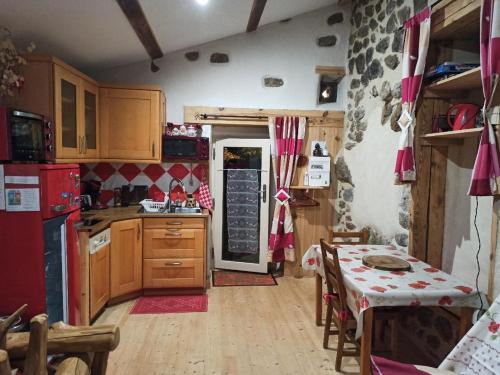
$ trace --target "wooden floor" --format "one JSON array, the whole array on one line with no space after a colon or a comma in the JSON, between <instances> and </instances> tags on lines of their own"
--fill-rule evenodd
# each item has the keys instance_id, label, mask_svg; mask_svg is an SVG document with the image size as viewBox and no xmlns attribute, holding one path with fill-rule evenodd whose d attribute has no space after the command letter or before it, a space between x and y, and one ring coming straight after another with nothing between
<instances>
[{"instance_id":1,"label":"wooden floor","mask_svg":"<svg viewBox=\"0 0 500 375\"><path fill-rule=\"evenodd\" d=\"M323 328L314 325L314 278L297 279L290 277L278 278L279 286L243 287L217 287L209 290L209 307L207 313L161 314L155 315L128 315L134 300L107 309L95 324L119 324L121 332L120 346L110 355L108 374L226 374L230 375L251 374L262 375L273 374L295 374L308 375L335 374L334 365L335 349L323 350L322 345ZM342 370L344 374L359 374L358 361L345 357ZM333 335L330 340L330 347L335 348L336 340Z\"/></svg>"}]
</instances>

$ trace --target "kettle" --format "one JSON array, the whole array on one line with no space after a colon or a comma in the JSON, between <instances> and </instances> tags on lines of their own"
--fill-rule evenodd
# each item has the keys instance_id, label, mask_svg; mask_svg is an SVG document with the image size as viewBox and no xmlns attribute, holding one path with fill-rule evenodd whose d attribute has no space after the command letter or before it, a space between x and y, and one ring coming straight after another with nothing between
<instances>
[{"instance_id":1,"label":"kettle","mask_svg":"<svg viewBox=\"0 0 500 375\"><path fill-rule=\"evenodd\" d=\"M448 123L450 127L454 130L461 130L474 128L476 123L476 118L480 111L480 106L470 103L465 103L463 104L456 104L452 106L448 109L447 116ZM454 118L452 121L452 116Z\"/></svg>"}]
</instances>

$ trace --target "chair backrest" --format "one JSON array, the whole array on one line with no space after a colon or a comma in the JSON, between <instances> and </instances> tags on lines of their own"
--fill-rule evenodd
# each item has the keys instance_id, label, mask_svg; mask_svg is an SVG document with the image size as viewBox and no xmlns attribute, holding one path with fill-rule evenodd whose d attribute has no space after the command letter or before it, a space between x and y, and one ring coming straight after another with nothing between
<instances>
[{"instance_id":1,"label":"chair backrest","mask_svg":"<svg viewBox=\"0 0 500 375\"><path fill-rule=\"evenodd\" d=\"M328 291L329 294L338 296L338 298L334 298L333 302L335 307L339 311L348 311L347 300L347 296L339 261L337 249L328 244L323 238L320 242L326 282ZM331 258L327 256L331 254Z\"/></svg>"},{"instance_id":2,"label":"chair backrest","mask_svg":"<svg viewBox=\"0 0 500 375\"><path fill-rule=\"evenodd\" d=\"M331 244L368 244L369 236L369 232L365 230L358 232L337 232L333 231L331 232L330 241ZM357 239L356 243L348 239ZM339 238L342 240L335 240Z\"/></svg>"}]
</instances>

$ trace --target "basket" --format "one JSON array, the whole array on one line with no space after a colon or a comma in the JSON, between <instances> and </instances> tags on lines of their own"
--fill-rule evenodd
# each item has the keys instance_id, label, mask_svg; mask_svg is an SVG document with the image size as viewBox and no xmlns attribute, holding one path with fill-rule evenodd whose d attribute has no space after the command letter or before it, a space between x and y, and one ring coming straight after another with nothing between
<instances>
[{"instance_id":1,"label":"basket","mask_svg":"<svg viewBox=\"0 0 500 375\"><path fill-rule=\"evenodd\" d=\"M146 212L156 213L164 211L168 203L168 199L162 202L158 202L151 199L145 199L139 202L143 207Z\"/></svg>"}]
</instances>

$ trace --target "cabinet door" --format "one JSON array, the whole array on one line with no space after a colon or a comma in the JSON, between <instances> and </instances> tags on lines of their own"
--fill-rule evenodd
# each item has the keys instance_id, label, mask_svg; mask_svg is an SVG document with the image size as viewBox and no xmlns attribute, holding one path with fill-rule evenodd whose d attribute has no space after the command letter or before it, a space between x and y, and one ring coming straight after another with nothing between
<instances>
[{"instance_id":1,"label":"cabinet door","mask_svg":"<svg viewBox=\"0 0 500 375\"><path fill-rule=\"evenodd\" d=\"M56 158L60 159L65 158L78 158L82 149L82 139L78 132L80 95L81 95L79 87L80 83L80 78L68 71L58 65L54 65L54 74L55 112L56 138Z\"/></svg>"},{"instance_id":2,"label":"cabinet door","mask_svg":"<svg viewBox=\"0 0 500 375\"><path fill-rule=\"evenodd\" d=\"M90 255L90 317L92 320L102 307L106 304L109 299L110 291L110 253L109 245L107 245L94 254Z\"/></svg>"},{"instance_id":3,"label":"cabinet door","mask_svg":"<svg viewBox=\"0 0 500 375\"><path fill-rule=\"evenodd\" d=\"M82 89L82 108L81 112L82 114L81 129L80 133L83 139L82 144L82 151L84 158L88 159L97 158L99 155L98 151L99 139L99 129L98 106L98 88L93 84L82 79L81 89Z\"/></svg>"},{"instance_id":4,"label":"cabinet door","mask_svg":"<svg viewBox=\"0 0 500 375\"><path fill-rule=\"evenodd\" d=\"M102 136L101 150L104 158L113 159L139 160L159 162L161 158L160 139L161 128L160 111L160 91L128 89L101 88L99 92L100 96L100 116Z\"/></svg>"},{"instance_id":5,"label":"cabinet door","mask_svg":"<svg viewBox=\"0 0 500 375\"><path fill-rule=\"evenodd\" d=\"M110 285L110 297L113 298L142 289L142 224L141 219L133 219L116 222L111 225L111 243L110 274L111 278Z\"/></svg>"}]
</instances>

